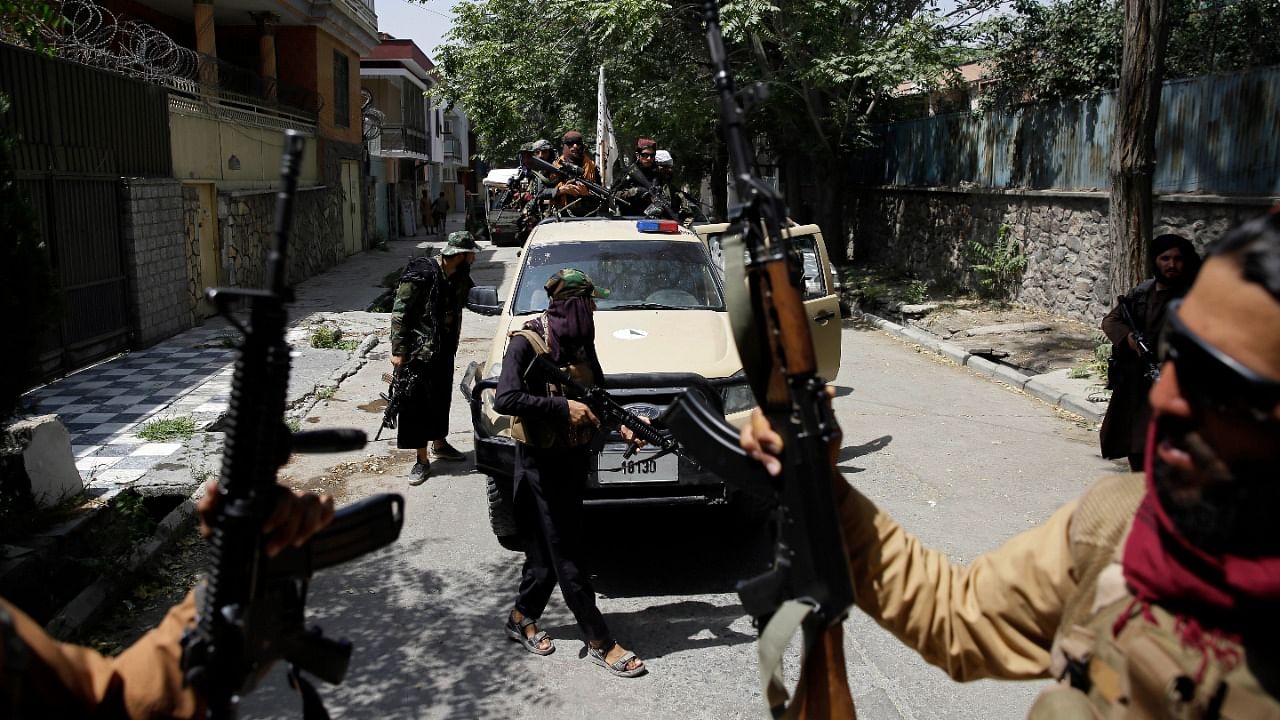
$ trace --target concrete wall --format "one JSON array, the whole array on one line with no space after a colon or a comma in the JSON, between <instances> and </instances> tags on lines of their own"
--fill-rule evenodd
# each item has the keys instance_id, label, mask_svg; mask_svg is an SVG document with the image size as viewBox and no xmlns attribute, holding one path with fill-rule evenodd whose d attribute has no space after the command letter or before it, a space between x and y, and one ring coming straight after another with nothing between
<instances>
[{"instance_id":1,"label":"concrete wall","mask_svg":"<svg viewBox=\"0 0 1280 720\"><path fill-rule=\"evenodd\" d=\"M971 241L991 243L1002 225L1006 225L1027 258L1026 272L1012 299L1056 314L1088 322L1098 322L1115 300L1107 279L1109 259L1108 194L1096 192L1006 191L980 189L904 188L877 188L859 192L852 222L853 246L847 249L849 257L905 273L941 285L971 285L973 260L967 250ZM1275 199L1185 195L1159 197L1156 206L1155 234L1176 233L1192 239L1200 249L1242 220L1262 214Z\"/></svg>"},{"instance_id":2,"label":"concrete wall","mask_svg":"<svg viewBox=\"0 0 1280 720\"><path fill-rule=\"evenodd\" d=\"M194 321L193 308L188 291L188 268L183 209L183 192L180 183L173 179L124 178L121 184L121 218L126 250L126 268L129 279L129 298L134 347L145 347L192 326Z\"/></svg>"},{"instance_id":3,"label":"concrete wall","mask_svg":"<svg viewBox=\"0 0 1280 720\"><path fill-rule=\"evenodd\" d=\"M170 126L174 175L181 180L217 181L221 190L267 189L278 184L281 157L283 149L283 132L277 129L264 129L203 116L170 111ZM316 137L308 137L298 183L304 186L317 184L319 171Z\"/></svg>"}]
</instances>

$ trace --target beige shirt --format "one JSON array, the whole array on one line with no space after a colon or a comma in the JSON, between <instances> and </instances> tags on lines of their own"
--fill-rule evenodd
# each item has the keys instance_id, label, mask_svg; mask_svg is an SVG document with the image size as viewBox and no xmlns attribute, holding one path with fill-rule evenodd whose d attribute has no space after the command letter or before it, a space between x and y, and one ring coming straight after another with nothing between
<instances>
[{"instance_id":1,"label":"beige shirt","mask_svg":"<svg viewBox=\"0 0 1280 720\"><path fill-rule=\"evenodd\" d=\"M0 716L8 717L9 710L17 703L18 717L47 718L93 717L98 718L194 718L203 716L203 707L192 689L184 686L180 666L182 649L180 643L183 630L195 622L195 597L190 593L182 603L172 608L160 624L116 657L108 658L90 648L54 641L31 618L0 598L0 608L8 614L25 650L25 667L17 684L19 698L8 697L11 677L0 677ZM0 674L11 672L12 655L6 657L7 647L0 641Z\"/></svg>"}]
</instances>

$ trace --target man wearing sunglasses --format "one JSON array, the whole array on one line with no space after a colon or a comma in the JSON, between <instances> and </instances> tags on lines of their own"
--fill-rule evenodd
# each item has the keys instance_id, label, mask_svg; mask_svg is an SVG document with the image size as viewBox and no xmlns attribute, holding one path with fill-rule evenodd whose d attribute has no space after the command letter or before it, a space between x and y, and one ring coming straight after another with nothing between
<instances>
[{"instance_id":1,"label":"man wearing sunglasses","mask_svg":"<svg viewBox=\"0 0 1280 720\"><path fill-rule=\"evenodd\" d=\"M635 141L633 166L631 170L623 179L615 196L618 212L624 216L643 217L651 204L650 189L658 182L655 159L658 144L652 138L640 137Z\"/></svg>"},{"instance_id":2,"label":"man wearing sunglasses","mask_svg":"<svg viewBox=\"0 0 1280 720\"><path fill-rule=\"evenodd\" d=\"M599 201L589 189L574 178L564 174L555 174L550 179L557 184L551 192L554 206L571 215L579 217L590 215L599 207ZM560 157L553 163L556 167L572 166L580 171L583 178L596 184L600 184L600 174L594 161L586 152L582 132L575 130L570 130L561 136L562 149Z\"/></svg>"},{"instance_id":3,"label":"man wearing sunglasses","mask_svg":"<svg viewBox=\"0 0 1280 720\"><path fill-rule=\"evenodd\" d=\"M1102 457L1109 459L1128 458L1131 470L1138 471L1143 468L1146 430L1151 414L1148 396L1153 381L1151 368L1156 367L1154 352L1169 302L1186 294L1199 269L1200 259L1190 241L1178 235L1166 234L1154 238L1149 255L1149 266L1152 276L1125 295L1102 321L1101 328L1113 345L1107 385L1114 391L1099 434Z\"/></svg>"},{"instance_id":4,"label":"man wearing sunglasses","mask_svg":"<svg viewBox=\"0 0 1280 720\"><path fill-rule=\"evenodd\" d=\"M1105 477L1038 527L1022 533L963 568L952 564L943 553L927 549L833 470L831 476L859 607L927 660L959 680L1052 678L1058 682L1039 695L1027 716L1033 720L1068 718L1280 718L1280 647L1276 611L1280 606L1280 536L1275 519L1280 499L1280 211L1232 230L1217 243L1184 300L1169 304L1161 345L1161 372L1152 389L1145 472ZM742 447L777 475L782 441L758 410L741 437Z\"/></svg>"}]
</instances>

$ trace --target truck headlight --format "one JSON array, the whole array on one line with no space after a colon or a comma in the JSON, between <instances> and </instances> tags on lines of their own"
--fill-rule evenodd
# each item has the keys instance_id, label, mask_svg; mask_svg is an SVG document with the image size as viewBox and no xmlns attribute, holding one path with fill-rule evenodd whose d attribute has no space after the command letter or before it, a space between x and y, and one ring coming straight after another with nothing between
<instances>
[{"instance_id":1,"label":"truck headlight","mask_svg":"<svg viewBox=\"0 0 1280 720\"><path fill-rule=\"evenodd\" d=\"M729 415L753 409L757 404L753 392L745 380L722 386L720 390L724 408L724 415Z\"/></svg>"}]
</instances>

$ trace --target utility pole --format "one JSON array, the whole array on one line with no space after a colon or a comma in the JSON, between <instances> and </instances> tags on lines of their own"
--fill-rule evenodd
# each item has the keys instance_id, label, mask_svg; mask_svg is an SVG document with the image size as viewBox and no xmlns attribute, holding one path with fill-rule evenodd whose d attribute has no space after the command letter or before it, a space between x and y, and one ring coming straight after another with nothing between
<instances>
[{"instance_id":1,"label":"utility pole","mask_svg":"<svg viewBox=\"0 0 1280 720\"><path fill-rule=\"evenodd\" d=\"M1143 279L1146 269L1146 257L1153 230L1153 175L1155 164L1155 136L1159 111L1167 28L1167 0L1124 0L1123 54L1110 167L1111 180L1109 218L1112 246L1109 280L1111 295L1126 292Z\"/></svg>"}]
</instances>

